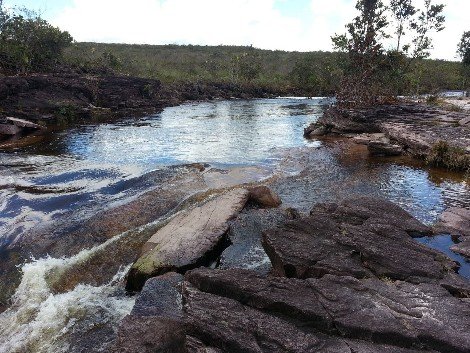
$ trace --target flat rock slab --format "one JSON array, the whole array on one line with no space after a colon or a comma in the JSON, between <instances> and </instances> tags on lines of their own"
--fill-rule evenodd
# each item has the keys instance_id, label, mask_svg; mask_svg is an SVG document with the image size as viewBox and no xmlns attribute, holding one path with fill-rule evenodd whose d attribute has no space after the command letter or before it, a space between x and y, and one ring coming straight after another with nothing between
<instances>
[{"instance_id":1,"label":"flat rock slab","mask_svg":"<svg viewBox=\"0 0 470 353\"><path fill-rule=\"evenodd\" d=\"M466 208L461 208L453 207L448 209L440 215L436 228L438 232L448 233L452 235L459 236L470 237L470 209Z\"/></svg>"},{"instance_id":2,"label":"flat rock slab","mask_svg":"<svg viewBox=\"0 0 470 353\"><path fill-rule=\"evenodd\" d=\"M358 280L352 277L327 275L319 279L302 280L262 276L246 270L219 270L199 269L186 273L187 282L184 293L185 310L191 334L228 351L268 352L406 352L414 347L419 347L421 351L466 352L470 351L470 306L467 300L454 297L441 286L434 284L414 284L398 281L382 281L376 278Z\"/></svg>"},{"instance_id":3,"label":"flat rock slab","mask_svg":"<svg viewBox=\"0 0 470 353\"><path fill-rule=\"evenodd\" d=\"M280 276L301 278L320 277L326 274L345 275L358 278L375 277L387 277L392 279L419 282L441 279L458 268L458 264L440 253L414 241L411 236L431 235L431 230L399 207L388 201L377 198L360 197L346 200L339 204L321 204L312 209L310 216L288 222L282 226L264 233L263 244L273 266L274 273Z\"/></svg>"},{"instance_id":4,"label":"flat rock slab","mask_svg":"<svg viewBox=\"0 0 470 353\"><path fill-rule=\"evenodd\" d=\"M229 227L229 222L243 209L249 198L250 192L245 189L235 189L216 197L202 205L187 211L182 212L172 219L169 223L150 238L144 246L144 253L131 268L127 284L128 289L140 289L147 278L171 271L183 270L203 264L210 259L210 255L223 244L226 233Z\"/></svg>"},{"instance_id":5,"label":"flat rock slab","mask_svg":"<svg viewBox=\"0 0 470 353\"><path fill-rule=\"evenodd\" d=\"M469 113L448 111L427 105L412 103L400 103L402 104L380 106L367 109L342 109L335 107L328 109L322 117L304 131L304 136L309 138L311 131L321 131L323 135L328 134L337 134L341 135L352 134L366 134L385 133L387 137L394 141L404 149L414 155L422 158L427 156L436 142L444 141L453 147L458 147L468 151L470 144Z\"/></svg>"},{"instance_id":6,"label":"flat rock slab","mask_svg":"<svg viewBox=\"0 0 470 353\"><path fill-rule=\"evenodd\" d=\"M11 117L7 117L6 120L16 126L21 128L38 129L44 129L45 127L41 125L31 122L27 120L20 119Z\"/></svg>"},{"instance_id":7,"label":"flat rock slab","mask_svg":"<svg viewBox=\"0 0 470 353\"><path fill-rule=\"evenodd\" d=\"M452 246L450 249L455 252L470 258L470 209L466 208L461 208L453 207L448 209L440 215L439 219L435 227L435 231L439 233L448 233L459 238L459 243Z\"/></svg>"}]
</instances>

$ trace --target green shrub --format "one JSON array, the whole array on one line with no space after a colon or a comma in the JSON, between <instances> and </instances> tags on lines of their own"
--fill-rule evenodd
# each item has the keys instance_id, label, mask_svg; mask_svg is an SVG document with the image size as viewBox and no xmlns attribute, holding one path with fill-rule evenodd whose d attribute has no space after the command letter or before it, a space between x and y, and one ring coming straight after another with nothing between
<instances>
[{"instance_id":1,"label":"green shrub","mask_svg":"<svg viewBox=\"0 0 470 353\"><path fill-rule=\"evenodd\" d=\"M446 141L440 141L434 144L429 154L426 159L427 164L434 166L446 168L452 170L459 170L466 171L470 170L470 157L463 148L455 147L450 146Z\"/></svg>"},{"instance_id":2,"label":"green shrub","mask_svg":"<svg viewBox=\"0 0 470 353\"><path fill-rule=\"evenodd\" d=\"M61 30L51 25L46 21L26 10L19 11L10 15L3 8L0 1L0 72L7 74L20 74L32 72L38 72L52 69L61 60L63 49L69 45L73 40L69 33Z\"/></svg>"}]
</instances>

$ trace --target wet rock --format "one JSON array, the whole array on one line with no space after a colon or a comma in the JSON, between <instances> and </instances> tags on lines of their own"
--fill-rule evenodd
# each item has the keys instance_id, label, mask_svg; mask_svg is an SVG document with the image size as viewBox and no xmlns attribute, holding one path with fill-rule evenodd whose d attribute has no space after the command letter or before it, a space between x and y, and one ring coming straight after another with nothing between
<instances>
[{"instance_id":1,"label":"wet rock","mask_svg":"<svg viewBox=\"0 0 470 353\"><path fill-rule=\"evenodd\" d=\"M458 236L470 237L470 209L464 208L451 207L441 214L435 229L439 232L446 233L453 235Z\"/></svg>"},{"instance_id":2,"label":"wet rock","mask_svg":"<svg viewBox=\"0 0 470 353\"><path fill-rule=\"evenodd\" d=\"M21 128L20 128L17 126L10 124L0 124L0 135L4 135L11 136L15 135L21 132Z\"/></svg>"},{"instance_id":3,"label":"wet rock","mask_svg":"<svg viewBox=\"0 0 470 353\"><path fill-rule=\"evenodd\" d=\"M398 156L404 153L403 149L400 145L394 144L388 143L390 142L375 141L371 141L368 145L368 149L370 154L372 155L393 156Z\"/></svg>"},{"instance_id":4,"label":"wet rock","mask_svg":"<svg viewBox=\"0 0 470 353\"><path fill-rule=\"evenodd\" d=\"M239 268L252 269L261 273L267 273L271 268L271 264L268 257L263 248L261 241L263 232L271 228L276 227L288 220L288 216L285 211L278 209L244 209L230 224L228 235L231 245L224 250L220 257L219 268Z\"/></svg>"},{"instance_id":5,"label":"wet rock","mask_svg":"<svg viewBox=\"0 0 470 353\"><path fill-rule=\"evenodd\" d=\"M179 288L182 281L182 276L174 273L169 273L162 276L148 280L136 302L131 314L127 316L121 321L116 343L112 353L143 353L141 352L181 353L186 352L185 345L185 331L182 313L181 296Z\"/></svg>"},{"instance_id":6,"label":"wet rock","mask_svg":"<svg viewBox=\"0 0 470 353\"><path fill-rule=\"evenodd\" d=\"M249 188L249 194L250 200L264 207L272 208L279 207L282 202L278 195L275 194L271 189L266 186L258 186Z\"/></svg>"},{"instance_id":7,"label":"wet rock","mask_svg":"<svg viewBox=\"0 0 470 353\"><path fill-rule=\"evenodd\" d=\"M127 286L128 290L139 290L148 278L171 271L181 271L213 261L214 254L224 249L227 231L229 226L228 222L232 219L243 209L249 198L249 191L245 189L236 189L220 195L200 206L180 213L149 239L143 248L143 254L132 267L128 277Z\"/></svg>"},{"instance_id":8,"label":"wet rock","mask_svg":"<svg viewBox=\"0 0 470 353\"><path fill-rule=\"evenodd\" d=\"M21 128L36 129L45 129L45 127L44 126L27 120L10 117L7 117L6 120L10 123L16 126Z\"/></svg>"},{"instance_id":9,"label":"wet rock","mask_svg":"<svg viewBox=\"0 0 470 353\"><path fill-rule=\"evenodd\" d=\"M467 257L470 257L470 209L466 208L461 208L453 207L448 209L440 215L438 222L435 227L435 231L438 233L448 233L459 238L459 243L452 246L450 249L455 252Z\"/></svg>"},{"instance_id":10,"label":"wet rock","mask_svg":"<svg viewBox=\"0 0 470 353\"><path fill-rule=\"evenodd\" d=\"M320 204L313 208L309 217L291 221L280 227L263 233L263 245L271 260L275 274L281 276L301 278L320 277L326 274L345 275L358 278L381 277L419 282L441 279L449 272L454 272L459 266L440 253L414 241L411 236L429 235L432 231L399 207L387 201L377 198L359 197L346 200L339 204Z\"/></svg>"},{"instance_id":11,"label":"wet rock","mask_svg":"<svg viewBox=\"0 0 470 353\"><path fill-rule=\"evenodd\" d=\"M426 351L453 352L467 352L470 348L469 321L470 307L466 301L453 296L445 289L435 283L415 284L398 281L382 281L376 278L358 279L347 276L327 275L321 278L304 280L269 277L262 276L246 270L217 270L199 269L187 273L185 289L183 295L185 302L185 313L188 317L191 334L219 347L233 349L240 346L243 351L257 351L256 347L268 347L274 351L289 352L321 351L336 352L354 352L350 345L363 346L365 351L378 352L388 351L397 352L416 347Z\"/></svg>"},{"instance_id":12,"label":"wet rock","mask_svg":"<svg viewBox=\"0 0 470 353\"><path fill-rule=\"evenodd\" d=\"M315 129L323 128L329 133L347 136L351 134L369 134L374 135L378 133L384 134L390 139L394 141L393 146L378 144L373 148L372 153L380 149L380 154L395 155L401 153L398 145L414 156L421 158L426 158L437 141L444 141L452 147L467 149L470 144L470 136L467 129L468 114L438 109L428 105L404 102L399 104L387 105L365 109L342 109L335 107L329 108L318 121L305 130L306 136ZM364 140L365 135L356 139L368 145L370 141Z\"/></svg>"},{"instance_id":13,"label":"wet rock","mask_svg":"<svg viewBox=\"0 0 470 353\"><path fill-rule=\"evenodd\" d=\"M313 138L319 136L323 136L329 133L329 128L325 126L320 125L320 126L314 123L305 128L304 131L304 137L307 138Z\"/></svg>"},{"instance_id":14,"label":"wet rock","mask_svg":"<svg viewBox=\"0 0 470 353\"><path fill-rule=\"evenodd\" d=\"M137 298L131 314L135 316L163 316L169 318L178 319L182 319L181 288L181 284L183 280L183 276L174 272L170 272L158 277L150 278L145 284Z\"/></svg>"}]
</instances>

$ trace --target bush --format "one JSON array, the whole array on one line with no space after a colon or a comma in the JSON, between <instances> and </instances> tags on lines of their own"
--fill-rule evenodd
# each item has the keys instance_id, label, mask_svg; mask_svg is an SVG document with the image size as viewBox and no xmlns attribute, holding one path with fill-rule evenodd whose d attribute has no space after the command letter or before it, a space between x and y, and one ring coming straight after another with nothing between
<instances>
[{"instance_id":1,"label":"bush","mask_svg":"<svg viewBox=\"0 0 470 353\"><path fill-rule=\"evenodd\" d=\"M0 37L0 71L5 74L22 74L32 72L39 72L48 70L54 67L61 60L63 49L72 43L73 39L68 32L61 31L36 15L30 17L20 12L12 15L8 15L5 10L1 10Z\"/></svg>"},{"instance_id":2,"label":"bush","mask_svg":"<svg viewBox=\"0 0 470 353\"><path fill-rule=\"evenodd\" d=\"M470 170L470 155L466 154L465 150L461 148L449 146L447 142L443 141L439 141L432 147L431 151L425 161L430 165L439 167L443 167L451 170L455 170L466 171Z\"/></svg>"}]
</instances>

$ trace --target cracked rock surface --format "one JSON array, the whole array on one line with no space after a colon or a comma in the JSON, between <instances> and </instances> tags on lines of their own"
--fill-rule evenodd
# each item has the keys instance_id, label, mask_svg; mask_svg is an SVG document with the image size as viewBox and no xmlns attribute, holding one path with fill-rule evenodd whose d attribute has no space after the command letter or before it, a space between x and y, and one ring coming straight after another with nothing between
<instances>
[{"instance_id":1,"label":"cracked rock surface","mask_svg":"<svg viewBox=\"0 0 470 353\"><path fill-rule=\"evenodd\" d=\"M238 352L266 353L271 352L299 353L303 352L346 353L413 353L448 352L465 353L470 351L470 283L455 273L458 264L439 252L427 248L414 241L412 237L429 234L430 230L397 206L385 200L364 197L346 200L338 204L321 204L314 207L308 215L282 218L277 222L267 222L276 212L266 213L260 227L252 226L257 211L244 212L234 223L237 237L241 237L244 229L254 238L262 228L262 244L272 264L270 272L244 268L199 268L186 272L185 276L169 274L148 280L136 303L136 309L122 322L118 344L126 346L125 352L169 352L169 346L174 352L205 353ZM126 337L136 332L144 338L147 346L129 350ZM272 224L272 229L264 229L267 224ZM174 334L168 334L169 327Z\"/></svg>"}]
</instances>

